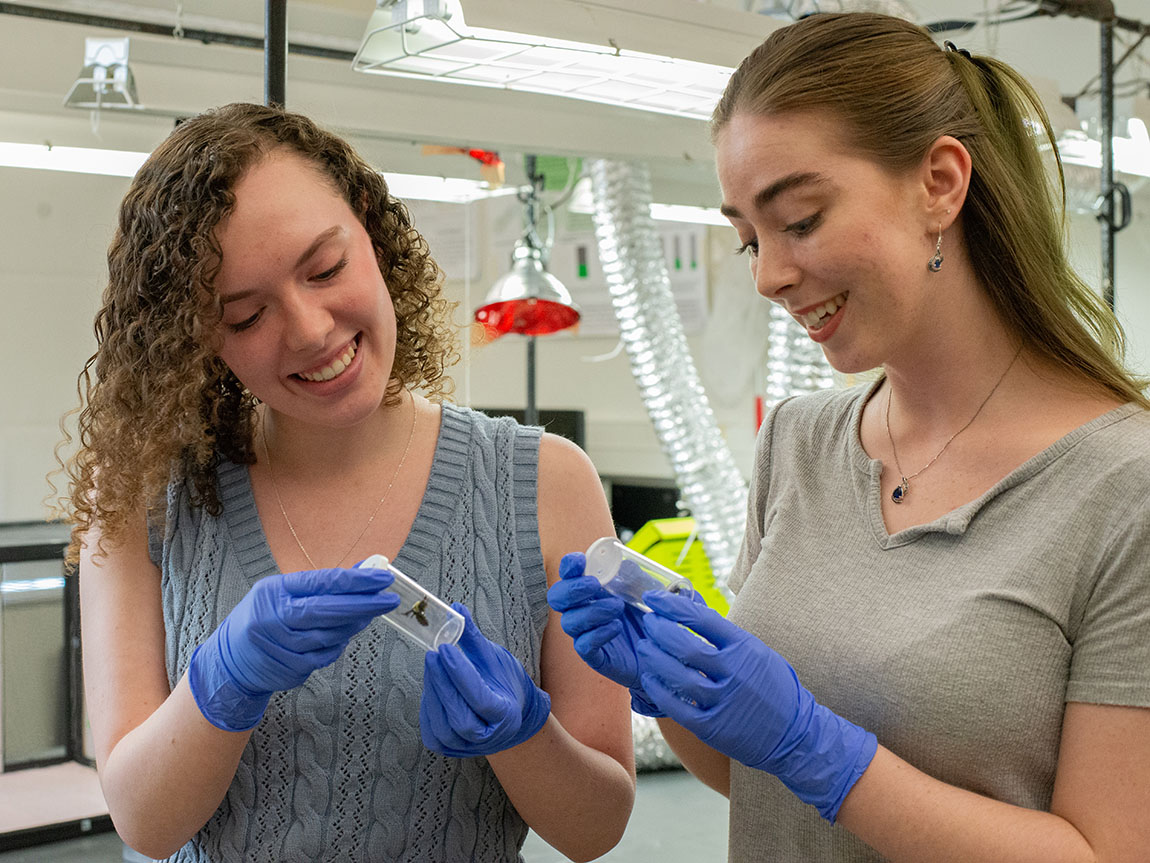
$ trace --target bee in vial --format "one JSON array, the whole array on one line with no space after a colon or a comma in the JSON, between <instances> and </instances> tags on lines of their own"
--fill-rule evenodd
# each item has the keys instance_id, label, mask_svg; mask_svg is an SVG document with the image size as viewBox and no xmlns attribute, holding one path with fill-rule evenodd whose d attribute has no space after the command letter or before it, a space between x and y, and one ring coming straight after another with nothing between
<instances>
[{"instance_id":1,"label":"bee in vial","mask_svg":"<svg viewBox=\"0 0 1150 863\"><path fill-rule=\"evenodd\" d=\"M426 595L424 597L412 605L410 609L404 612L404 616L412 616L423 626L428 626L429 622L426 615L427 603L428 601Z\"/></svg>"}]
</instances>

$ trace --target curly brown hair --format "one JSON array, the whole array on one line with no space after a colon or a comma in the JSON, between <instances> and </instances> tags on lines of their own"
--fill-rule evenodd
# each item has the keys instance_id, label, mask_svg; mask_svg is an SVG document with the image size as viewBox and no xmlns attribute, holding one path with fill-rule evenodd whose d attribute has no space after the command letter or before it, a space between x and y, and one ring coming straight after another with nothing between
<instances>
[{"instance_id":1,"label":"curly brown hair","mask_svg":"<svg viewBox=\"0 0 1150 863\"><path fill-rule=\"evenodd\" d=\"M181 123L141 166L120 206L118 226L108 252L109 280L95 323L97 349L79 375L78 452L63 465L70 487L58 507L73 525L68 561L75 564L83 536L97 523L104 539L115 540L142 510L156 523L163 518L162 501L169 483L182 480L192 485L194 501L213 515L221 511L214 471L220 459L252 464L256 401L218 356L222 306L212 284L223 263L215 228L235 206L234 188L248 168L275 150L287 149L313 162L358 216L369 235L395 310L397 329L395 357L384 403L395 404L404 389L419 387L438 400L452 391L445 369L457 358L455 333L449 322L454 305L441 296L442 274L404 205L390 195L385 179L345 141L301 115L273 106L238 103L212 110ZM74 440L65 430L64 448Z\"/></svg>"}]
</instances>

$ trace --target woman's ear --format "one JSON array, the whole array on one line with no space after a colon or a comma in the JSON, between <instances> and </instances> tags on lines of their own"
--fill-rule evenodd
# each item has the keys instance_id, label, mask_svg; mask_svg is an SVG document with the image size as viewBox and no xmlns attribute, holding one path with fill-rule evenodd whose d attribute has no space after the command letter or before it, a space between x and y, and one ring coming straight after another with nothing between
<instances>
[{"instance_id":1,"label":"woman's ear","mask_svg":"<svg viewBox=\"0 0 1150 863\"><path fill-rule=\"evenodd\" d=\"M952 224L962 207L969 187L972 167L971 156L963 144L953 136L941 136L929 148L921 163L920 174L924 189L929 221L940 223L943 231Z\"/></svg>"}]
</instances>

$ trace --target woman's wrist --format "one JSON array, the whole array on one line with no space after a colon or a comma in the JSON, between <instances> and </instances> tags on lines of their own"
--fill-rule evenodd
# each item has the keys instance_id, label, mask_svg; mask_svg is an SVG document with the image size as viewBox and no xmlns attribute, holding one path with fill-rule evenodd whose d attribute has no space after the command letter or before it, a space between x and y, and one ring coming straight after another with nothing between
<instances>
[{"instance_id":1,"label":"woman's wrist","mask_svg":"<svg viewBox=\"0 0 1150 863\"><path fill-rule=\"evenodd\" d=\"M190 691L196 704L204 718L215 727L228 732L245 732L255 727L262 718L270 699L271 693L251 693L238 684L226 670L217 641L213 636L197 647L193 653L186 672Z\"/></svg>"}]
</instances>

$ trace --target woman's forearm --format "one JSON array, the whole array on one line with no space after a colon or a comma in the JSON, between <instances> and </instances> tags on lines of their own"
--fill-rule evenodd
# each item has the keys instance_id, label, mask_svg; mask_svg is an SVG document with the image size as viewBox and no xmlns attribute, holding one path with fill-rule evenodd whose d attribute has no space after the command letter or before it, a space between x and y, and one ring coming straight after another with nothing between
<instances>
[{"instance_id":1,"label":"woman's forearm","mask_svg":"<svg viewBox=\"0 0 1150 863\"><path fill-rule=\"evenodd\" d=\"M634 802L635 784L633 775L616 759L580 742L551 715L539 732L519 746L488 756L489 762L512 803L528 825L546 841L573 861L592 860L601 856L617 844L623 834Z\"/></svg>"},{"instance_id":2,"label":"woman's forearm","mask_svg":"<svg viewBox=\"0 0 1150 863\"><path fill-rule=\"evenodd\" d=\"M205 720L198 710L184 677L161 706L147 720L122 737L99 767L100 781L113 823L124 842L139 852L155 858L168 857L188 841L212 816L227 791L250 734L220 731Z\"/></svg>"},{"instance_id":3,"label":"woman's forearm","mask_svg":"<svg viewBox=\"0 0 1150 863\"><path fill-rule=\"evenodd\" d=\"M689 772L709 787L726 797L730 796L730 758L700 741L695 735L672 720L664 718L657 721L665 740Z\"/></svg>"},{"instance_id":4,"label":"woman's forearm","mask_svg":"<svg viewBox=\"0 0 1150 863\"><path fill-rule=\"evenodd\" d=\"M837 824L858 836L892 862L929 860L933 863L1096 863L1097 858L1086 839L1070 822L1052 813L1018 807L952 786L926 775L881 746L870 765L846 797L838 813Z\"/></svg>"}]
</instances>

